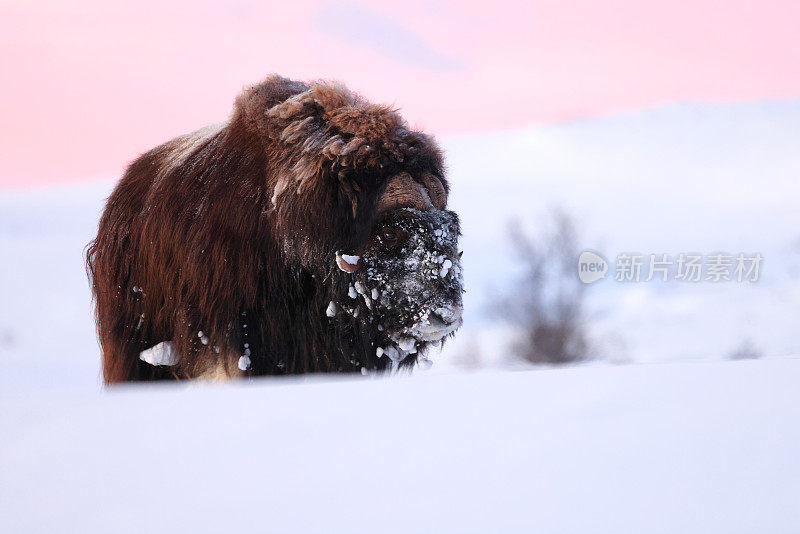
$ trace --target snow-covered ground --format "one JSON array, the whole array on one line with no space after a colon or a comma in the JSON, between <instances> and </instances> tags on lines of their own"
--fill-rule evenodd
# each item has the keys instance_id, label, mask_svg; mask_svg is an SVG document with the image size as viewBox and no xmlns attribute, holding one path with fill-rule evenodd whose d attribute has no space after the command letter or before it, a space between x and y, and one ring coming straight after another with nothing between
<instances>
[{"instance_id":1,"label":"snow-covered ground","mask_svg":"<svg viewBox=\"0 0 800 534\"><path fill-rule=\"evenodd\" d=\"M462 216L466 288L464 327L429 371L407 379L321 378L259 381L223 387L132 387L103 393L83 254L112 183L0 195L0 532L257 531L340 531L745 532L797 532L800 528L800 426L800 358L800 179L800 100L734 105L681 105L588 121L504 133L445 140L453 192L450 205ZM560 206L576 218L583 245L613 261L618 253L762 253L764 262L758 283L599 282L589 287L589 327L598 361L579 368L508 373L511 330L487 313L497 293L510 290L517 268L505 231L508 220L518 216L535 235L551 206ZM746 340L765 357L758 361L720 362ZM465 375L455 372L466 367L492 371Z\"/></svg>"},{"instance_id":2,"label":"snow-covered ground","mask_svg":"<svg viewBox=\"0 0 800 534\"><path fill-rule=\"evenodd\" d=\"M119 532L411 532L710 533L797 532L800 528L800 388L800 360L757 361L596 366L558 370L418 376L408 379L271 380L221 387L184 386L132 388L107 393L91 392L3 397L0 403L0 532Z\"/></svg>"}]
</instances>

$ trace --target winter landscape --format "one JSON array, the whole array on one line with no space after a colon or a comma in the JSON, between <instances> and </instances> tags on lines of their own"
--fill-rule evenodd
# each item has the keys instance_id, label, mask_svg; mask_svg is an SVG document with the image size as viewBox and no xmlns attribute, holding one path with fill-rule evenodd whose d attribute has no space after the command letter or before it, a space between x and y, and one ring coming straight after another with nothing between
<instances>
[{"instance_id":1,"label":"winter landscape","mask_svg":"<svg viewBox=\"0 0 800 534\"><path fill-rule=\"evenodd\" d=\"M2 194L0 214L1 275L0 340L0 396L3 530L8 532L99 531L114 523L115 531L252 529L266 516L271 527L318 531L333 523L343 531L461 530L470 531L540 529L559 532L794 531L799 526L800 464L797 460L800 350L795 324L800 320L798 174L800 170L800 100L736 105L687 104L496 135L444 139L453 188L452 205L461 215L467 292L463 330L435 356L433 369L392 378L354 377L261 380L225 386L186 385L103 390L83 256L112 183ZM611 258L623 251L676 254L683 251L759 252L766 258L758 282L617 282L611 276L587 287L587 318L592 360L573 368L530 367L511 353L514 329L491 313L493 299L512 290L520 267L508 240L507 222L515 216L532 235L554 205L572 214L583 246ZM746 342L759 358L727 361Z\"/></svg>"},{"instance_id":2,"label":"winter landscape","mask_svg":"<svg viewBox=\"0 0 800 534\"><path fill-rule=\"evenodd\" d=\"M284 2L143 0L131 3L8 0L0 9L3 124L0 173L0 533L285 532L800 533L800 207L800 80L796 1L522 2L307 0ZM450 191L446 206L460 217L461 241L415 226L415 263L397 255L395 272L425 274L419 293L446 285L458 297L463 276L463 326L420 367L382 375L372 371L231 380L104 384L85 254L107 200L127 164L157 144L229 118L235 95L272 72L298 80L337 79L368 99L398 109L411 128L434 134L444 150ZM438 321L421 336L394 339L394 357L459 325L457 297L428 307ZM323 303L316 318L272 305L284 321L268 340L305 329L283 327L299 316L326 327L345 310L305 279ZM425 188L432 220L455 226L455 217L442 210L442 183L429 170L404 183ZM172 333L131 360L149 372L175 371L142 363L180 363ZM310 273L307 264L276 277L269 299ZM344 282L341 295L375 303L387 293ZM349 275L370 258L336 251L336 265ZM208 269L199 269L199 302L238 303L205 291ZM252 355L233 353L240 371L266 360L256 347ZM237 233L205 232L190 215L184 229L237 242ZM184 165L197 136L173 153L168 165ZM172 243L186 244L181 262L199 247L166 229ZM339 354L346 364L363 364L345 341ZM214 348L206 327L190 340ZM277 115L281 120L304 108L293 103ZM310 115L296 127L318 124Z\"/></svg>"}]
</instances>

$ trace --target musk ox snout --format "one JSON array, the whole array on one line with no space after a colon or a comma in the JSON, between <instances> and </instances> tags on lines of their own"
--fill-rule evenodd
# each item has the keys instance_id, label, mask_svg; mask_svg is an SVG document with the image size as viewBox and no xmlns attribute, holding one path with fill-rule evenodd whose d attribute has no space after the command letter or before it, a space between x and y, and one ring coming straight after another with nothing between
<instances>
[{"instance_id":1,"label":"musk ox snout","mask_svg":"<svg viewBox=\"0 0 800 534\"><path fill-rule=\"evenodd\" d=\"M376 223L371 236L358 255L336 254L337 272L348 280L341 287L339 301L333 306L349 317L358 319L362 329L378 328L377 351L379 357L387 356L394 362L404 362L408 359L423 357L429 344L439 342L453 333L461 326L463 283L460 253L457 246L460 233L458 218L454 212L436 209L423 211L413 208L400 208L385 213ZM363 267L351 273L348 266L353 265L355 256ZM350 257L351 261L342 268L340 258Z\"/></svg>"}]
</instances>

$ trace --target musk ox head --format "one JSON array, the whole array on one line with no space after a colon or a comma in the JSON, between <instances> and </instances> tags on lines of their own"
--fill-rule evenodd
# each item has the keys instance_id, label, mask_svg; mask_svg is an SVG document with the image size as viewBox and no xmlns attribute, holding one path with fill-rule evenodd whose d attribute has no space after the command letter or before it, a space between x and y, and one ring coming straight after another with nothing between
<instances>
[{"instance_id":1,"label":"musk ox head","mask_svg":"<svg viewBox=\"0 0 800 534\"><path fill-rule=\"evenodd\" d=\"M448 185L444 173L442 154L432 137L410 128L395 110L367 102L338 84L316 83L269 107L264 131L280 148L281 159L273 162L277 170L271 201L286 258L312 273L329 286L329 297L320 310L340 331L357 330L361 338L369 340L370 358L354 358L368 369L373 358L395 367L420 361L427 363L426 351L431 344L441 342L461 325L463 282L457 242L460 232L457 214L447 210Z\"/></svg>"}]
</instances>

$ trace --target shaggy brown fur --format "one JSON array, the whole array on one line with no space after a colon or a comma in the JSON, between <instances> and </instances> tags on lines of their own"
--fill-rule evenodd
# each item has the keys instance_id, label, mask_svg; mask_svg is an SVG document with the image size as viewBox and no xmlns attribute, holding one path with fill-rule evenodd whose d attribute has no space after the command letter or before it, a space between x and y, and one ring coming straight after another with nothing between
<instances>
[{"instance_id":1,"label":"shaggy brown fur","mask_svg":"<svg viewBox=\"0 0 800 534\"><path fill-rule=\"evenodd\" d=\"M414 207L417 213L444 209L448 189L440 150L430 136L411 130L394 110L366 102L338 84L303 83L274 76L240 93L228 122L177 138L146 153L131 164L110 198L100 221L98 233L87 252L87 265L92 279L106 382L237 375L239 354L249 354L251 363L245 374L251 375L384 369L395 360L376 354L376 347L387 346L400 334L384 331L377 313L392 314L388 291L383 311L363 300L374 315L358 317L361 307L336 306L332 302L343 302L351 282L333 261L338 250L365 254L375 239L376 225L393 210ZM175 366L151 365L139 359L140 352L163 341L171 341L181 359ZM461 277L424 291L444 296L436 304L460 311ZM454 240L430 245L457 262ZM431 229L445 219L457 236L457 218L431 220ZM397 179L385 194L390 179L401 175L410 183L396 188ZM370 274L381 270L379 255L372 255ZM324 313L328 304L344 312L331 319ZM417 355L403 353L403 364L413 363Z\"/></svg>"}]
</instances>

